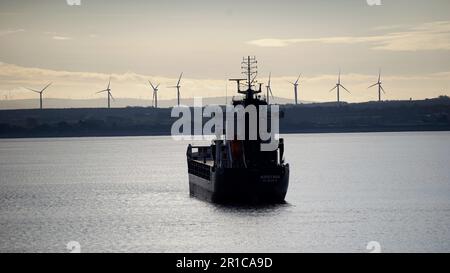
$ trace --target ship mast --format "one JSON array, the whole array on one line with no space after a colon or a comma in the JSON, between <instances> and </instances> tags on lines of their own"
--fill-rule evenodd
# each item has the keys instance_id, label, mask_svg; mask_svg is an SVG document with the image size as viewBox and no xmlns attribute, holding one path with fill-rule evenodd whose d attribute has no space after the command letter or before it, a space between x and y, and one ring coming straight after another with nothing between
<instances>
[{"instance_id":1,"label":"ship mast","mask_svg":"<svg viewBox=\"0 0 450 273\"><path fill-rule=\"evenodd\" d=\"M242 74L246 75L247 77L248 90L251 90L253 81L255 80L257 73L257 64L256 57L252 57L248 56L247 58L243 58L242 65L241 67L243 70ZM252 78L253 76L253 80Z\"/></svg>"},{"instance_id":2,"label":"ship mast","mask_svg":"<svg viewBox=\"0 0 450 273\"><path fill-rule=\"evenodd\" d=\"M255 90L255 86L257 83L256 79L257 75L257 62L256 57L247 56L243 58L241 65L242 73L247 78L243 79L230 79L230 81L236 81L237 85L238 93L247 95L245 100L254 99L254 94L260 93L262 90L262 85L263 84L259 83L259 88ZM241 90L241 82L245 80L247 85L246 90Z\"/></svg>"},{"instance_id":3,"label":"ship mast","mask_svg":"<svg viewBox=\"0 0 450 273\"><path fill-rule=\"evenodd\" d=\"M255 97L253 95L261 92L261 83L259 90L257 90L253 89L253 88L257 82L256 80L257 74L257 62L256 57L255 57L247 56L249 57L244 57L242 63L241 62L241 67L243 70L242 74L246 75L247 81L247 89L244 93L245 93L247 99Z\"/></svg>"}]
</instances>

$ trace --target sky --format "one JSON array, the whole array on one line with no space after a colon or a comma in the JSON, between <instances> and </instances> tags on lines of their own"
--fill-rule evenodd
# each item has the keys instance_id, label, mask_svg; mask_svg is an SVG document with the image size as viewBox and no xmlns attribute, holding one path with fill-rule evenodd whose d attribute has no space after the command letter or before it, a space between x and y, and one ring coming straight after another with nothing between
<instances>
[{"instance_id":1,"label":"sky","mask_svg":"<svg viewBox=\"0 0 450 273\"><path fill-rule=\"evenodd\" d=\"M36 98L36 94L24 88L40 89L50 82L55 82L44 94L48 98L91 99L105 96L94 92L105 89L111 76L113 97L152 99L148 79L161 84L159 99L174 99L177 91L168 87L175 84L180 73L184 72L181 92L183 97L216 97L230 95L235 91L232 83L227 84L227 79L240 77L240 63L243 56L257 56L259 81L265 83L272 72L272 89L276 97L294 98L293 87L287 82L295 80L301 72L300 100L321 102L335 100L336 94L328 91L336 84L338 71L342 70L342 83L351 93L341 93L342 99L349 102L377 100L377 90L366 88L377 81L379 68L386 93L383 98L388 100L429 98L450 94L450 0L311 0L307 1L295 0L268 1L264 0L150 0L82 0L79 6L68 5L67 0L0 0L0 99L8 100ZM381 5L368 4L380 1Z\"/></svg>"}]
</instances>

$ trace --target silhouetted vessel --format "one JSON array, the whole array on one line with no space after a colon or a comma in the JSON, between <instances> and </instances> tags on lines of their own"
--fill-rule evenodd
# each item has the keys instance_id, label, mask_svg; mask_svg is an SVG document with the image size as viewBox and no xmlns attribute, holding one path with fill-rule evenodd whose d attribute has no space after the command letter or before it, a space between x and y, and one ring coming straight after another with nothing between
<instances>
[{"instance_id":1,"label":"silhouetted vessel","mask_svg":"<svg viewBox=\"0 0 450 273\"><path fill-rule=\"evenodd\" d=\"M216 203L262 203L266 204L277 203L283 203L288 189L289 179L289 165L284 162L284 140L279 138L278 148L272 151L261 151L262 142L258 134L257 140L249 140L249 123L245 122L245 140L227 140L217 139L209 146L195 146L189 145L187 151L187 159L189 178L189 187L191 196ZM268 104L256 94L261 93L261 83L259 89L255 90L254 80L256 73L254 65L256 60L248 56L243 62L247 79L232 79L237 82L238 92L246 96L238 100L233 99L233 106L241 105L245 107L249 105L255 105L259 117L259 106ZM241 91L241 81L247 81L246 90ZM257 127L259 131L259 118Z\"/></svg>"}]
</instances>

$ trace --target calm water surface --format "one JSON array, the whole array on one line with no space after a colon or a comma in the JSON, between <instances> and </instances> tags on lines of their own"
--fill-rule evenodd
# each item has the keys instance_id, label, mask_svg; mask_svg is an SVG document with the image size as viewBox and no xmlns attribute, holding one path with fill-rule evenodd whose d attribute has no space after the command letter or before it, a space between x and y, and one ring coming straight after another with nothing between
<instances>
[{"instance_id":1,"label":"calm water surface","mask_svg":"<svg viewBox=\"0 0 450 273\"><path fill-rule=\"evenodd\" d=\"M88 138L0 140L0 252L67 252L66 245L69 241L79 241L82 252L365 252L368 241L378 241L385 252L413 252L450 251L450 132L428 133L326 134L286 135L286 159L291 165L291 184L285 205L255 208L249 207L228 207L209 204L189 197L185 157L186 143L173 141L170 137Z\"/></svg>"}]
</instances>

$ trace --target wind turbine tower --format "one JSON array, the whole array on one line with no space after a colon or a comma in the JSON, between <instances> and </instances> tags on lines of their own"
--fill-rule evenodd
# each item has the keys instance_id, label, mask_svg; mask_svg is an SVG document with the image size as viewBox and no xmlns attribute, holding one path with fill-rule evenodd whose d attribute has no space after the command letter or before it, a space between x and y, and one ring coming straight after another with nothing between
<instances>
[{"instance_id":1,"label":"wind turbine tower","mask_svg":"<svg viewBox=\"0 0 450 273\"><path fill-rule=\"evenodd\" d=\"M150 84L153 90L153 93L152 106L154 105L155 108L158 108L158 89L160 85L161 84L159 84L155 86L153 85L151 81L149 81Z\"/></svg>"},{"instance_id":2,"label":"wind turbine tower","mask_svg":"<svg viewBox=\"0 0 450 273\"><path fill-rule=\"evenodd\" d=\"M374 84L368 87L368 89L372 88L373 87L378 86L378 101L381 102L381 93L382 91L385 95L386 94L384 88L382 87L381 74L381 69L379 72L379 75L377 83Z\"/></svg>"},{"instance_id":3,"label":"wind turbine tower","mask_svg":"<svg viewBox=\"0 0 450 273\"><path fill-rule=\"evenodd\" d=\"M51 85L53 84L51 83L50 83L41 90L36 90L28 88L27 89L34 92L39 94L40 96L40 108L42 111L43 107L43 94L46 89Z\"/></svg>"},{"instance_id":4,"label":"wind turbine tower","mask_svg":"<svg viewBox=\"0 0 450 273\"><path fill-rule=\"evenodd\" d=\"M300 74L295 82L290 82L294 87L295 99L295 103L297 106L298 102L298 90L299 82L301 75L302 74Z\"/></svg>"},{"instance_id":5,"label":"wind turbine tower","mask_svg":"<svg viewBox=\"0 0 450 273\"><path fill-rule=\"evenodd\" d=\"M337 93L337 101L339 104L340 100L340 89L341 87L350 94L351 94L350 91L347 90L341 83L341 71L339 71L338 81L335 87L330 90L330 92L331 92L336 89Z\"/></svg>"},{"instance_id":6,"label":"wind turbine tower","mask_svg":"<svg viewBox=\"0 0 450 273\"><path fill-rule=\"evenodd\" d=\"M110 86L111 84L111 79L110 77L109 82L107 88L104 90L97 92L97 94L107 92L108 105L108 109L112 108L111 107L111 103L110 101L111 99L115 101L114 97L112 95Z\"/></svg>"},{"instance_id":7,"label":"wind turbine tower","mask_svg":"<svg viewBox=\"0 0 450 273\"><path fill-rule=\"evenodd\" d=\"M266 94L267 104L270 104L270 97L274 98L271 87L271 73L269 73L268 85L266 86L267 92Z\"/></svg>"},{"instance_id":8,"label":"wind turbine tower","mask_svg":"<svg viewBox=\"0 0 450 273\"><path fill-rule=\"evenodd\" d=\"M180 75L178 82L176 86L172 86L168 88L177 88L177 105L180 106L180 91L181 85L180 85L183 74L183 71Z\"/></svg>"}]
</instances>

